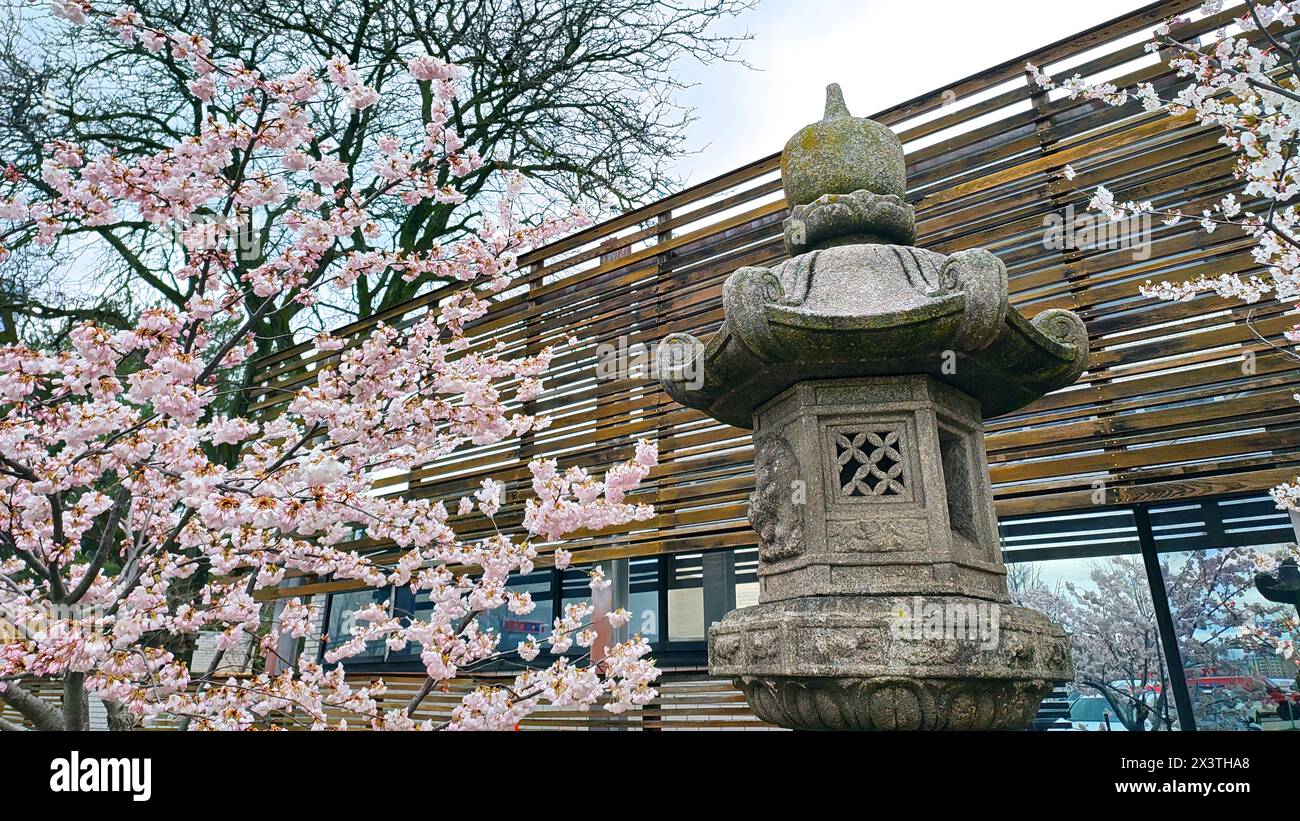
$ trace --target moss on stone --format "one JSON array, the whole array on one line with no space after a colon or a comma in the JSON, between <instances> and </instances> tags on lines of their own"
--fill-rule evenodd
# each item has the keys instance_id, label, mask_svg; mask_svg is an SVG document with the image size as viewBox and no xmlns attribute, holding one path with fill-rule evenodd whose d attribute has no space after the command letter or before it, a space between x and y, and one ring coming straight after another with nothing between
<instances>
[{"instance_id":1,"label":"moss on stone","mask_svg":"<svg viewBox=\"0 0 1300 821\"><path fill-rule=\"evenodd\" d=\"M792 206L810 203L827 194L846 195L859 190L902 196L905 192L905 168L901 143L889 128L868 119L854 117L847 113L837 86L832 85L828 90L827 114L825 118L802 129L786 143L781 162L782 174L787 200Z\"/></svg>"}]
</instances>

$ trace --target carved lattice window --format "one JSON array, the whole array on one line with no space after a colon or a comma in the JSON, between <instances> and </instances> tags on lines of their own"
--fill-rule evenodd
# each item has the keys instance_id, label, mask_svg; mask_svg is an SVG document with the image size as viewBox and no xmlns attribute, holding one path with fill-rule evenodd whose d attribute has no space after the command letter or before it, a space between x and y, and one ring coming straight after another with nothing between
<instances>
[{"instance_id":1,"label":"carved lattice window","mask_svg":"<svg viewBox=\"0 0 1300 821\"><path fill-rule=\"evenodd\" d=\"M861 432L843 431L832 432L835 455L835 468L841 494L845 496L896 496L905 494L907 480L903 458L899 450L899 430L870 430Z\"/></svg>"}]
</instances>

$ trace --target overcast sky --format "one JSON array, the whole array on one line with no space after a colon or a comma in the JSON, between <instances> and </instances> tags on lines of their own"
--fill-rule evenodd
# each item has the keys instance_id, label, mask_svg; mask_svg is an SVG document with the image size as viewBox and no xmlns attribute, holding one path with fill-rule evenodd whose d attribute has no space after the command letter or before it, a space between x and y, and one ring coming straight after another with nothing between
<instances>
[{"instance_id":1,"label":"overcast sky","mask_svg":"<svg viewBox=\"0 0 1300 821\"><path fill-rule=\"evenodd\" d=\"M742 56L755 70L727 64L681 66L681 77L696 84L678 99L697 109L698 119L690 128L690 148L699 152L678 162L675 171L686 185L698 183L780 149L793 131L821 117L825 84L840 82L850 111L863 117L1145 5L1144 0L1090 0L1083 2L1041 0L760 0L759 7L730 26L728 30L752 32L754 38L742 46Z\"/></svg>"}]
</instances>

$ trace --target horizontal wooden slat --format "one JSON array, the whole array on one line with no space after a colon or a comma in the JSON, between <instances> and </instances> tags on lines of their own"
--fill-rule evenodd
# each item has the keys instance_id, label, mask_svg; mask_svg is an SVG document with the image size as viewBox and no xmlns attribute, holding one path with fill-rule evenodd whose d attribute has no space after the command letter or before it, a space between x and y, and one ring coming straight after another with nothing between
<instances>
[{"instance_id":1,"label":"horizontal wooden slat","mask_svg":"<svg viewBox=\"0 0 1300 821\"><path fill-rule=\"evenodd\" d=\"M1166 92L1186 84L1141 47L1123 40L1199 2L1156 3L874 115L906 139L911 202L917 207L920 245L946 253L977 246L990 248L1007 263L1013 304L1030 316L1054 306L1078 311L1088 325L1091 347L1089 367L1076 386L1052 394L1013 414L987 421L987 444L998 512L1005 515L1090 507L1092 487L1103 482L1113 504L1259 490L1290 476L1300 467L1300 410L1290 396L1300 388L1300 371L1273 347L1296 318L1284 304L1246 306L1211 295L1177 304L1146 299L1138 292L1143 283L1256 271L1248 238L1229 228L1207 235L1193 221L1149 226L1147 256L1126 248L1048 248L1044 221L1068 206L1084 214L1089 194L1075 189L1106 185L1120 200L1135 198L1196 214L1236 186L1232 159L1214 129L1131 105L1117 109L1029 87L1023 65L1028 59L1050 71L1062 61L1086 76L1103 72L1151 82ZM783 260L778 155L770 156L528 254L519 282L523 287L472 328L474 346L503 343L508 351L533 351L573 334L581 344L556 356L549 387L527 410L553 415L555 426L519 441L481 447L382 483L384 490L454 502L489 475L507 482L509 493L496 523L517 529L528 457L552 453L599 470L626 457L638 436L659 440L662 462L635 498L658 506L654 521L578 536L571 545L580 561L754 545L744 514L753 477L748 432L722 426L672 402L649 379L597 379L596 346L649 345L671 332L710 333L722 321L721 292L726 276L742 265L772 265ZM303 346L260 362L259 410L274 415L289 391L314 379L312 369L330 362ZM380 320L398 326L412 322L440 297L436 292L339 331L355 341ZM1233 10L1195 20L1180 33L1208 41ZM292 594L350 589L351 583L311 580ZM358 546L386 559L398 553L389 546L362 541ZM483 523L456 522L467 537L491 531ZM1079 175L1071 183L1061 171L1068 162Z\"/></svg>"}]
</instances>

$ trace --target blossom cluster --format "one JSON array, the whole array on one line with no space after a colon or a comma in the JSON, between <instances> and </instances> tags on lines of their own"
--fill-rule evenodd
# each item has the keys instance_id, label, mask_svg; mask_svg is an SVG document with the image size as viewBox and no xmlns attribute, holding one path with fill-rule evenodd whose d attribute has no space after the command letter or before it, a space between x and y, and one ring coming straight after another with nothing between
<instances>
[{"instance_id":1,"label":"blossom cluster","mask_svg":"<svg viewBox=\"0 0 1300 821\"><path fill-rule=\"evenodd\" d=\"M1131 89L1120 89L1109 83L1090 82L1077 74L1056 80L1031 63L1025 65L1037 86L1064 89L1070 97L1097 100L1119 107L1137 99L1145 111L1166 110L1170 116L1192 115L1197 122L1221 129L1220 142L1232 151L1241 186L1195 216L1176 209L1158 209L1149 201L1118 202L1104 186L1096 186L1089 205L1116 220L1131 214L1157 214L1169 225L1194 217L1208 233L1225 224L1236 225L1256 241L1251 250L1255 263L1265 274L1232 273L1177 282L1147 283L1143 293L1157 298L1187 300L1207 291L1253 303L1270 294L1281 300L1300 300L1300 212L1289 202L1300 190L1300 171L1292 159L1300 132L1300 96L1296 96L1295 55L1286 44L1268 37L1263 45L1252 44L1250 35L1277 21L1289 26L1300 9L1300 3L1248 4L1242 16L1234 21L1239 36L1220 28L1211 46L1201 47L1178 40L1174 34L1182 20L1174 18L1156 27L1147 51L1172 54L1169 63L1178 76L1191 80L1166 100L1151 83L1138 83ZM1223 3L1210 1L1201 8L1205 14L1218 13ZM1243 208L1242 199L1253 204L1253 208Z\"/></svg>"}]
</instances>

